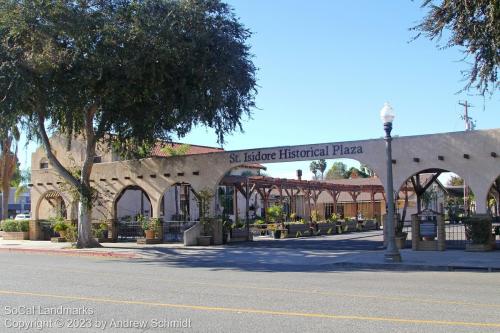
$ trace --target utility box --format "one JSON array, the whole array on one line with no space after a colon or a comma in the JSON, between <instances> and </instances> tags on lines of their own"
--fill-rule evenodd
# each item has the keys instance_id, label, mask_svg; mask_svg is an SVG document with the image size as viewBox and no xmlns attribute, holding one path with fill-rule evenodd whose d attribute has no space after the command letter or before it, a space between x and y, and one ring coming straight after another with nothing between
<instances>
[{"instance_id":1,"label":"utility box","mask_svg":"<svg viewBox=\"0 0 500 333\"><path fill-rule=\"evenodd\" d=\"M445 225L443 215L437 212L430 210L425 210L418 214L412 214L412 249L416 251L444 251L446 248Z\"/></svg>"}]
</instances>

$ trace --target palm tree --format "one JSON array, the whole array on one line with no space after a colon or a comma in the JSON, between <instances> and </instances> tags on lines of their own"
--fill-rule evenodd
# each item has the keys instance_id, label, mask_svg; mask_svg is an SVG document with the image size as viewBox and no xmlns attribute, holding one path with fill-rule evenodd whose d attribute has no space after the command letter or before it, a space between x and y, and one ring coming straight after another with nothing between
<instances>
[{"instance_id":1,"label":"palm tree","mask_svg":"<svg viewBox=\"0 0 500 333\"><path fill-rule=\"evenodd\" d=\"M314 174L314 178L316 181L317 177L317 174L319 167L317 162L316 161L312 161L310 164L310 171Z\"/></svg>"},{"instance_id":2,"label":"palm tree","mask_svg":"<svg viewBox=\"0 0 500 333\"><path fill-rule=\"evenodd\" d=\"M324 177L324 173L327 167L327 163L326 163L325 159L319 159L317 163L318 169L321 173L321 178L323 181Z\"/></svg>"}]
</instances>

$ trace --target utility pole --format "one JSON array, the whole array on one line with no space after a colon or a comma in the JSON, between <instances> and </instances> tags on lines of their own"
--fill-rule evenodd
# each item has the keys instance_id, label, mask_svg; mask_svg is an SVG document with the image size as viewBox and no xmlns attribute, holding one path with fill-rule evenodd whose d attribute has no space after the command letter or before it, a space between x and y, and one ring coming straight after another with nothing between
<instances>
[{"instance_id":1,"label":"utility pole","mask_svg":"<svg viewBox=\"0 0 500 333\"><path fill-rule=\"evenodd\" d=\"M473 106L466 101L462 102L460 102L460 100L458 104L464 107L464 115L460 117L465 121L465 130L468 131L474 130L475 126L475 124L471 117L469 117L468 112L468 108ZM464 181L463 188L463 192L464 210L466 211L467 215L469 215L469 211L468 196L469 195L468 191L468 187L465 182L465 179Z\"/></svg>"},{"instance_id":2,"label":"utility pole","mask_svg":"<svg viewBox=\"0 0 500 333\"><path fill-rule=\"evenodd\" d=\"M468 112L468 108L473 106L466 101L463 102L459 101L458 104L464 107L464 115L460 117L465 121L465 130L468 131L474 130L475 126L475 123L471 117L469 117Z\"/></svg>"}]
</instances>

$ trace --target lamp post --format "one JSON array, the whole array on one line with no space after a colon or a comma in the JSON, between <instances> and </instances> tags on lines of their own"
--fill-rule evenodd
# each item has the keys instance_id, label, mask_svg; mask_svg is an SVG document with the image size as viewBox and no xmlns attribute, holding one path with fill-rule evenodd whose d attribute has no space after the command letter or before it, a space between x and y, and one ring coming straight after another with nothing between
<instances>
[{"instance_id":1,"label":"lamp post","mask_svg":"<svg viewBox=\"0 0 500 333\"><path fill-rule=\"evenodd\" d=\"M386 102L380 112L380 116L383 122L385 133L386 152L387 176L387 209L386 222L384 228L387 228L386 237L387 235L387 245L384 256L384 260L387 262L401 262L401 256L396 246L395 241L394 210L394 199L392 164L392 149L391 145L392 139L391 135L392 125L395 115L392 108L389 103Z\"/></svg>"}]
</instances>

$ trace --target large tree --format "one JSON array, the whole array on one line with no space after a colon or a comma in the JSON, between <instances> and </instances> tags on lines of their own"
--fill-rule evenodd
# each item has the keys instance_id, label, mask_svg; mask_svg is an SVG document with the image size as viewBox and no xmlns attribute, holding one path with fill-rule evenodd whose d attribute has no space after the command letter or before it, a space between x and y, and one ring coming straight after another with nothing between
<instances>
[{"instance_id":1,"label":"large tree","mask_svg":"<svg viewBox=\"0 0 500 333\"><path fill-rule=\"evenodd\" d=\"M318 172L319 168L318 163L317 161L311 161L310 165L309 166L310 170L313 174L313 179L316 180L318 179Z\"/></svg>"},{"instance_id":2,"label":"large tree","mask_svg":"<svg viewBox=\"0 0 500 333\"><path fill-rule=\"evenodd\" d=\"M324 173L327 167L327 163L326 163L325 159L321 159L317 161L317 164L318 170L321 174L321 178L323 181L324 177Z\"/></svg>"},{"instance_id":3,"label":"large tree","mask_svg":"<svg viewBox=\"0 0 500 333\"><path fill-rule=\"evenodd\" d=\"M241 25L230 8L218 0L184 0L174 1L152 0L98 0L78 1L34 0L4 0L0 5L0 41L16 71L18 92L13 98L26 123L42 142L51 165L78 193L78 247L97 246L92 239L90 220L92 209L93 195L90 180L97 143L102 142L112 147L145 153L158 140L170 140L172 135L184 136L195 125L204 125L214 129L221 144L225 134L241 128L241 118L249 113L254 105L255 85L255 71L247 43L250 32ZM49 136L52 130L71 138L77 135L84 140L86 146L84 160L79 173L72 172L53 155Z\"/></svg>"},{"instance_id":4,"label":"large tree","mask_svg":"<svg viewBox=\"0 0 500 333\"><path fill-rule=\"evenodd\" d=\"M342 179L346 178L347 169L347 165L342 162L334 162L328 171L327 170L326 178L331 180L336 179Z\"/></svg>"},{"instance_id":5,"label":"large tree","mask_svg":"<svg viewBox=\"0 0 500 333\"><path fill-rule=\"evenodd\" d=\"M470 70L463 72L468 82L464 89L468 90L472 87L476 88L483 95L489 91L493 93L499 88L498 77L498 68L500 64L500 0L424 0L421 7L429 9L427 14L419 24L412 29L418 31L417 37L422 34L433 40L446 36L447 40L443 47L460 47L465 56L464 60L472 64Z\"/></svg>"}]
</instances>

